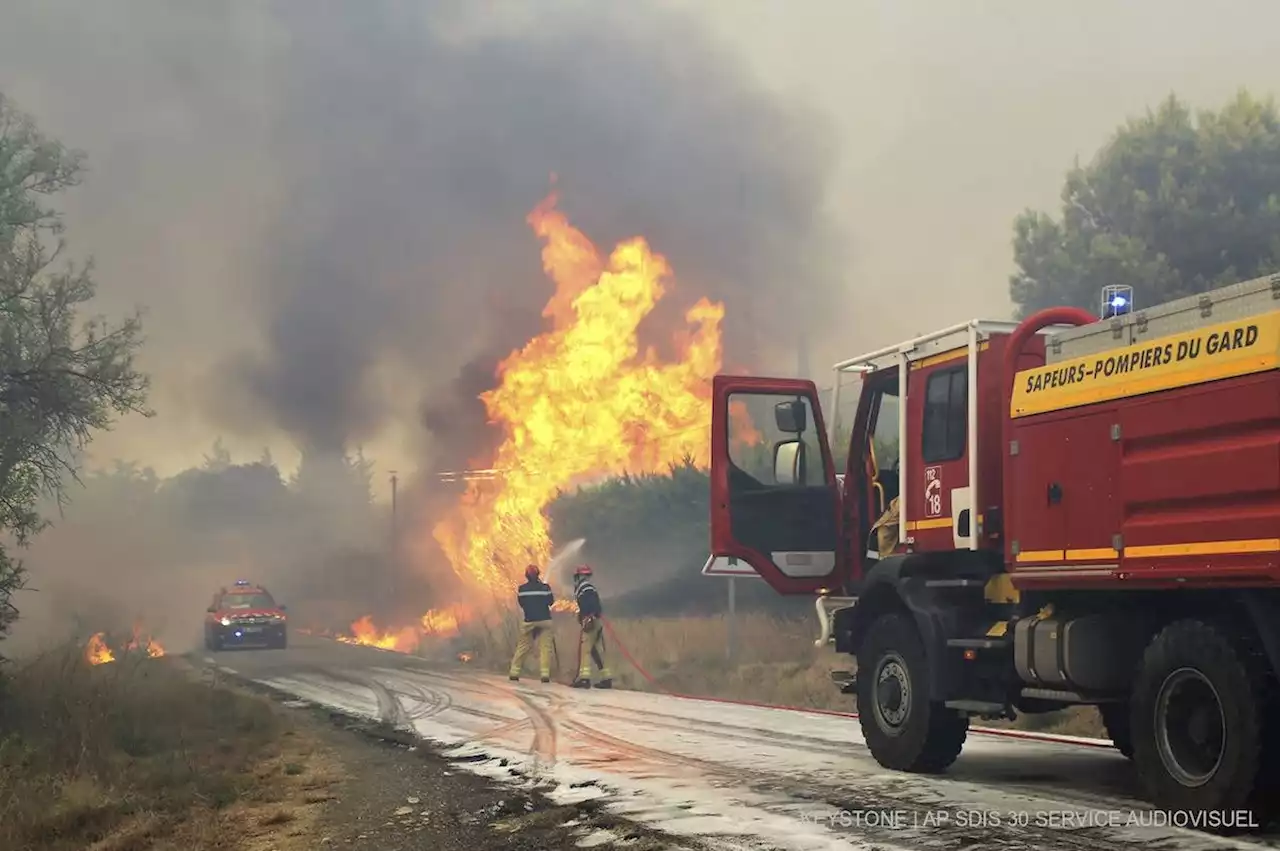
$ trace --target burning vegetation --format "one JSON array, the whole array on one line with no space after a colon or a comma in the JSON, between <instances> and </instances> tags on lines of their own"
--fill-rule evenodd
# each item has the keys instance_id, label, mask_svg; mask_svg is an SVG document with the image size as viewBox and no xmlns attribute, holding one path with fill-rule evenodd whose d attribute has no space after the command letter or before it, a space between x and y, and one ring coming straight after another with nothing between
<instances>
[{"instance_id":1,"label":"burning vegetation","mask_svg":"<svg viewBox=\"0 0 1280 851\"><path fill-rule=\"evenodd\" d=\"M142 624L134 623L130 639L115 650L109 645L104 633L99 632L90 637L85 648L85 659L92 665L100 665L117 661L118 655L141 653L151 658L157 658L165 655L165 651L161 644L149 635L144 635Z\"/></svg>"},{"instance_id":2,"label":"burning vegetation","mask_svg":"<svg viewBox=\"0 0 1280 851\"><path fill-rule=\"evenodd\" d=\"M502 441L491 457L469 459L487 475L467 478L466 489L451 512L434 526L432 533L463 586L467 599L478 605L504 597L517 584L525 564L546 565L551 555L550 525L544 510L562 489L609 474L658 472L686 459L703 466L709 460L710 380L721 367L721 323L724 305L701 298L684 313L688 327L674 340L677 357L665 361L652 347L642 351L637 329L668 291L674 270L641 236L620 242L607 257L557 208L558 195L552 191L526 218L542 243L542 267L556 288L543 313L553 326L499 363L496 387L481 396L490 421L501 429ZM359 619L340 640L400 651L413 651L424 636L454 636L460 624L477 613L474 608L457 606L425 613L417 624L381 630L368 615Z\"/></svg>"}]
</instances>

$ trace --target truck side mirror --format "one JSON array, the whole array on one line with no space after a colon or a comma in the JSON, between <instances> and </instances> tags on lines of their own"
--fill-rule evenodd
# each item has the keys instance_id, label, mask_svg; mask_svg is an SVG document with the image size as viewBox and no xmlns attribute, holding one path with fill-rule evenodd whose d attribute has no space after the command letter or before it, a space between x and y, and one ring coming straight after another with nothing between
<instances>
[{"instance_id":1,"label":"truck side mirror","mask_svg":"<svg viewBox=\"0 0 1280 851\"><path fill-rule=\"evenodd\" d=\"M287 605L283 604L278 604L278 607L280 611L287 611Z\"/></svg>"},{"instance_id":2,"label":"truck side mirror","mask_svg":"<svg viewBox=\"0 0 1280 851\"><path fill-rule=\"evenodd\" d=\"M803 400L796 399L791 401L782 402L775 404L775 423L779 431L788 434L800 434L805 431L807 424L807 411Z\"/></svg>"},{"instance_id":3,"label":"truck side mirror","mask_svg":"<svg viewBox=\"0 0 1280 851\"><path fill-rule=\"evenodd\" d=\"M207 613L216 613L217 611L216 607L212 606L209 606L206 610Z\"/></svg>"},{"instance_id":4,"label":"truck side mirror","mask_svg":"<svg viewBox=\"0 0 1280 851\"><path fill-rule=\"evenodd\" d=\"M794 485L803 484L805 480L806 448L804 443L798 440L780 442L774 446L774 474L775 482L780 485Z\"/></svg>"}]
</instances>

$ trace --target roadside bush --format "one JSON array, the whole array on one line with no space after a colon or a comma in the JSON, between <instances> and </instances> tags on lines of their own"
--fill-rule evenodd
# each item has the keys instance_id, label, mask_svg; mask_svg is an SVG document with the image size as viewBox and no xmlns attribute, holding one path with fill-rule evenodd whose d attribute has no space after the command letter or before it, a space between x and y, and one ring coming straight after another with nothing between
<instances>
[{"instance_id":1,"label":"roadside bush","mask_svg":"<svg viewBox=\"0 0 1280 851\"><path fill-rule=\"evenodd\" d=\"M197 807L217 809L233 803L253 778L247 769L272 752L280 723L267 704L200 681L168 660L129 654L112 663L90 667L78 646L61 648L24 662L12 664L0 692L0 849L40 848L49 851L81 849L112 834L126 822L140 822L153 835Z\"/></svg>"}]
</instances>

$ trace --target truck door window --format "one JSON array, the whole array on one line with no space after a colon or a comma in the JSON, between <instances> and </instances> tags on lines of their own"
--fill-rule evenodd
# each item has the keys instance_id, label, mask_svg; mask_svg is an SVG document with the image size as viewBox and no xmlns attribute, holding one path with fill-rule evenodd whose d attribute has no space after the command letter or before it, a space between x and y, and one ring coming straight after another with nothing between
<instances>
[{"instance_id":1,"label":"truck door window","mask_svg":"<svg viewBox=\"0 0 1280 851\"><path fill-rule=\"evenodd\" d=\"M775 418L775 407L780 403L798 401L796 396L768 394L730 394L729 399L729 460L738 473L730 476L731 488L736 481L751 488L777 486L774 467L774 451L777 444L798 439L803 443L805 459L800 477L792 486L821 486L826 484L822 455L811 404L807 398L799 397L804 407L806 428L799 435L779 431ZM750 481L740 478L744 472Z\"/></svg>"},{"instance_id":2,"label":"truck door window","mask_svg":"<svg viewBox=\"0 0 1280 851\"><path fill-rule=\"evenodd\" d=\"M871 449L876 464L875 477L882 490L878 497L884 503L877 506L877 511L883 511L897 494L898 486L896 471L898 467L899 419L899 401L896 385L890 390L880 391L876 402L874 425L870 439Z\"/></svg>"},{"instance_id":3,"label":"truck door window","mask_svg":"<svg viewBox=\"0 0 1280 851\"><path fill-rule=\"evenodd\" d=\"M933 372L929 377L926 384L923 419L922 456L926 464L958 460L964 456L967 436L967 366Z\"/></svg>"},{"instance_id":4,"label":"truck door window","mask_svg":"<svg viewBox=\"0 0 1280 851\"><path fill-rule=\"evenodd\" d=\"M898 465L899 421L899 400L896 393L883 392L879 397L877 414L871 440L879 472L883 473L896 469Z\"/></svg>"}]
</instances>

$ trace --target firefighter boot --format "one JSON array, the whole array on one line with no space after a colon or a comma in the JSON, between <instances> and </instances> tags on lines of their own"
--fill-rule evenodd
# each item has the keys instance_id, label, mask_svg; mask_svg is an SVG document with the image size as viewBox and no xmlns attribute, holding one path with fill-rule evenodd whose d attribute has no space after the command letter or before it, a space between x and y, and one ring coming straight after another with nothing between
<instances>
[{"instance_id":1,"label":"firefighter boot","mask_svg":"<svg viewBox=\"0 0 1280 851\"><path fill-rule=\"evenodd\" d=\"M591 688L591 683L589 678L585 677L580 677L572 682L572 688L580 688L587 689Z\"/></svg>"},{"instance_id":2,"label":"firefighter boot","mask_svg":"<svg viewBox=\"0 0 1280 851\"><path fill-rule=\"evenodd\" d=\"M595 684L594 688L601 689L611 689L612 685L612 678L606 678Z\"/></svg>"}]
</instances>

